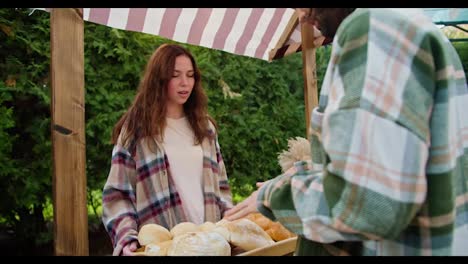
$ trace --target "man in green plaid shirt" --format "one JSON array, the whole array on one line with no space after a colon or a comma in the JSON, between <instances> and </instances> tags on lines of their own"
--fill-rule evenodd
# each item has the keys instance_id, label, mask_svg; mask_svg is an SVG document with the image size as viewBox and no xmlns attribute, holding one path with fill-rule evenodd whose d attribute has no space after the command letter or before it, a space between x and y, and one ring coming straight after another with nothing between
<instances>
[{"instance_id":1,"label":"man in green plaid shirt","mask_svg":"<svg viewBox=\"0 0 468 264\"><path fill-rule=\"evenodd\" d=\"M232 220L257 210L272 219L277 220L299 236L296 255L468 255L468 92L466 79L459 57L450 42L420 9L299 9L301 23L314 23L326 37L334 37L331 56L321 91L319 106L313 110L311 124L312 161L299 161L285 173L266 182L247 199L226 213L226 219Z\"/></svg>"}]
</instances>

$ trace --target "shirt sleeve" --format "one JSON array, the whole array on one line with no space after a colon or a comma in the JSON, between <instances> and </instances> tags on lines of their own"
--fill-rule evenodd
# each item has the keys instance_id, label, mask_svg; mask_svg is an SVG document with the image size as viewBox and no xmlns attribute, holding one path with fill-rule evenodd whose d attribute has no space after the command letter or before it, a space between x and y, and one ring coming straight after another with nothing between
<instances>
[{"instance_id":1,"label":"shirt sleeve","mask_svg":"<svg viewBox=\"0 0 468 264\"><path fill-rule=\"evenodd\" d=\"M310 240L325 243L340 241L351 241L389 239L397 237L410 223L420 209L426 197L427 189L425 166L428 156L429 135L427 126L432 104L421 95L430 94L421 85L421 81L409 75L414 72L423 78L431 77L430 66L414 62L419 54L417 45L403 35L384 41L374 41L373 36L383 38L376 33L386 33L369 27L370 18L365 13L352 22L348 21L346 34L341 30L334 42L330 61L322 88L330 90L321 93L328 102L323 112L315 110L312 119L321 120L320 135L315 135L315 141L320 142L324 152L323 169L316 170L305 162L299 162L289 171L266 183L260 188L258 198L258 210L273 219L277 219L294 232ZM408 86L419 98L409 98ZM412 99L422 99L417 107ZM389 29L382 25L382 31ZM408 51L408 44L414 50Z\"/></svg>"},{"instance_id":2,"label":"shirt sleeve","mask_svg":"<svg viewBox=\"0 0 468 264\"><path fill-rule=\"evenodd\" d=\"M126 149L119 145L115 145L112 154L112 162L110 172L107 181L104 185L102 202L103 206L103 215L102 217L104 225L112 241L114 248L113 255L120 255L124 246L133 241L137 240L138 230L136 209L135 208L135 193L136 167L135 162L131 154Z\"/></svg>"},{"instance_id":3,"label":"shirt sleeve","mask_svg":"<svg viewBox=\"0 0 468 264\"><path fill-rule=\"evenodd\" d=\"M216 155L219 168L219 187L220 189L221 201L224 205L224 206L221 210L221 215L224 215L224 212L229 209L233 207L232 200L232 195L228 180L227 173L222 155L220 146L217 136L215 140Z\"/></svg>"},{"instance_id":4,"label":"shirt sleeve","mask_svg":"<svg viewBox=\"0 0 468 264\"><path fill-rule=\"evenodd\" d=\"M229 185L227 173L222 155L217 132L216 127L212 121L208 119L209 128L214 135L214 144L216 155L216 161L218 165L219 170L218 177L218 183L220 195L221 208L220 209L221 216L223 216L225 211L233 207L231 189Z\"/></svg>"}]
</instances>

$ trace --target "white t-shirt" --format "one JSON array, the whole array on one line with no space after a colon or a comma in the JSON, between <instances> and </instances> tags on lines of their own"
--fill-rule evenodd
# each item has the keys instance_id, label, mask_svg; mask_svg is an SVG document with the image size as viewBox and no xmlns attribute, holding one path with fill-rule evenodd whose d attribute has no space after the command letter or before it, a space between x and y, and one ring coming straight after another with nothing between
<instances>
[{"instance_id":1,"label":"white t-shirt","mask_svg":"<svg viewBox=\"0 0 468 264\"><path fill-rule=\"evenodd\" d=\"M175 184L177 190L181 198L184 211L191 221L196 224L202 224L204 221L204 206L203 189L202 185L203 181L202 177L203 167L203 151L201 145L194 145L194 134L186 117L176 119L166 118L167 125L164 133L163 144L169 163L169 169Z\"/></svg>"}]
</instances>

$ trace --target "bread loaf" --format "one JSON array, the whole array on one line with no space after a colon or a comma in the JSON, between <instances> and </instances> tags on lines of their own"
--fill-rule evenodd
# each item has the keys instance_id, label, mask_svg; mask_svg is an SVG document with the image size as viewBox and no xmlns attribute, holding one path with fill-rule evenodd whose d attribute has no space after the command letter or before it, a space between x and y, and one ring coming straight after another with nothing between
<instances>
[{"instance_id":1,"label":"bread loaf","mask_svg":"<svg viewBox=\"0 0 468 264\"><path fill-rule=\"evenodd\" d=\"M161 247L156 244L151 243L147 245L146 244L144 252L145 256L161 256Z\"/></svg>"},{"instance_id":2,"label":"bread loaf","mask_svg":"<svg viewBox=\"0 0 468 264\"><path fill-rule=\"evenodd\" d=\"M224 219L222 219L214 224L217 226L221 226L226 227L230 222L231 221Z\"/></svg>"},{"instance_id":3,"label":"bread loaf","mask_svg":"<svg viewBox=\"0 0 468 264\"><path fill-rule=\"evenodd\" d=\"M226 225L230 233L230 243L247 251L262 247L268 246L274 244L274 242L270 236L259 226L251 220L244 218L242 218L231 222Z\"/></svg>"},{"instance_id":4,"label":"bread loaf","mask_svg":"<svg viewBox=\"0 0 468 264\"><path fill-rule=\"evenodd\" d=\"M197 225L191 222L181 222L173 227L170 231L173 237L179 236L189 232L195 232L199 231Z\"/></svg>"},{"instance_id":5,"label":"bread loaf","mask_svg":"<svg viewBox=\"0 0 468 264\"><path fill-rule=\"evenodd\" d=\"M137 249L134 253L135 256L147 256L145 252L145 250L146 246L141 246L143 247L137 248Z\"/></svg>"},{"instance_id":6,"label":"bread loaf","mask_svg":"<svg viewBox=\"0 0 468 264\"><path fill-rule=\"evenodd\" d=\"M145 246L145 248L144 252L146 255L147 256L167 256L167 253L169 248L172 244L173 241L172 240L169 240L155 244L149 244Z\"/></svg>"},{"instance_id":7,"label":"bread loaf","mask_svg":"<svg viewBox=\"0 0 468 264\"><path fill-rule=\"evenodd\" d=\"M258 225L264 230L265 230L269 229L272 222L271 220L264 216L260 213L252 213L248 215L245 218L250 220L257 224Z\"/></svg>"},{"instance_id":8,"label":"bread loaf","mask_svg":"<svg viewBox=\"0 0 468 264\"><path fill-rule=\"evenodd\" d=\"M254 222L260 226L274 241L279 241L287 239L296 236L295 234L291 232L287 229L280 223L279 222L275 222L266 217L260 213L252 213L248 215L245 218L250 220Z\"/></svg>"},{"instance_id":9,"label":"bread loaf","mask_svg":"<svg viewBox=\"0 0 468 264\"><path fill-rule=\"evenodd\" d=\"M168 256L231 256L231 248L228 242L219 234L215 232L190 232L175 237L171 246L168 251Z\"/></svg>"},{"instance_id":10,"label":"bread loaf","mask_svg":"<svg viewBox=\"0 0 468 264\"><path fill-rule=\"evenodd\" d=\"M143 226L142 226L138 234L138 242L143 246L150 244L155 244L166 241L172 239L172 236L170 232L164 227L157 224L147 224Z\"/></svg>"},{"instance_id":11,"label":"bread loaf","mask_svg":"<svg viewBox=\"0 0 468 264\"><path fill-rule=\"evenodd\" d=\"M198 226L198 230L203 232L207 232L212 230L217 226L213 223L208 221Z\"/></svg>"},{"instance_id":12,"label":"bread loaf","mask_svg":"<svg viewBox=\"0 0 468 264\"><path fill-rule=\"evenodd\" d=\"M296 236L295 234L291 232L278 222L273 222L270 227L269 229L265 230L270 236L273 240L278 241L279 241L294 237Z\"/></svg>"},{"instance_id":13,"label":"bread loaf","mask_svg":"<svg viewBox=\"0 0 468 264\"><path fill-rule=\"evenodd\" d=\"M231 241L230 234L229 230L226 227L222 226L216 226L215 228L211 230L211 232L215 232L221 235L225 238L225 240L229 242Z\"/></svg>"}]
</instances>

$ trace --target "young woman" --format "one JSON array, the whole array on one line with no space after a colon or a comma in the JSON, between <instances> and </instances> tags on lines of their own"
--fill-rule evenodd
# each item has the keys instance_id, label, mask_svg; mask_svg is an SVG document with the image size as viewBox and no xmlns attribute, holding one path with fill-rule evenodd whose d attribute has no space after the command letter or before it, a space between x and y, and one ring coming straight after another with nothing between
<instances>
[{"instance_id":1,"label":"young woman","mask_svg":"<svg viewBox=\"0 0 468 264\"><path fill-rule=\"evenodd\" d=\"M207 99L201 84L201 75L193 57L188 50L178 45L164 44L155 51L148 63L137 93L131 106L118 122L113 131L112 140L114 147L112 154L112 163L107 181L103 190L103 222L111 238L114 247L113 255L132 255L138 246L137 238L139 227L149 223L156 223L169 229L181 222L191 222L200 224L206 221L216 222L222 219L224 212L232 206L231 194L216 132L216 124L207 112Z\"/></svg>"}]
</instances>

